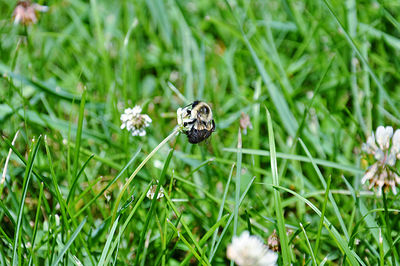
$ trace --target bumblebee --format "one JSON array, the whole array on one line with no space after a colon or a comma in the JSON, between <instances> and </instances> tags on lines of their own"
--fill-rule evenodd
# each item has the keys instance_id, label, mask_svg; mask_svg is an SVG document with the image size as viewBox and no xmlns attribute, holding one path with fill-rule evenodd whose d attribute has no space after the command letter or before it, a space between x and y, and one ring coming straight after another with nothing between
<instances>
[{"instance_id":1,"label":"bumblebee","mask_svg":"<svg viewBox=\"0 0 400 266\"><path fill-rule=\"evenodd\" d=\"M180 125L182 130L187 136L190 143L196 144L208 138L215 130L215 123L213 119L212 111L210 107L207 103L200 101L196 101L183 108L179 108L177 112L178 125Z\"/></svg>"}]
</instances>

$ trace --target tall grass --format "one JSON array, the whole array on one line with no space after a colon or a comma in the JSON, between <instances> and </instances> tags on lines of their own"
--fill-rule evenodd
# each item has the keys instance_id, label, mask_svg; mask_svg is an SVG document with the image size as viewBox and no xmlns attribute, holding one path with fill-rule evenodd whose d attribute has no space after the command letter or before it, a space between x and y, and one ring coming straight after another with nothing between
<instances>
[{"instance_id":1,"label":"tall grass","mask_svg":"<svg viewBox=\"0 0 400 266\"><path fill-rule=\"evenodd\" d=\"M400 123L399 101L400 5L398 1L311 0L297 1L184 1L180 0L112 1L37 1L49 5L49 12L41 13L37 24L27 26L13 25L12 14L16 1L4 0L0 2L0 146L0 265L227 265L226 249L234 237L247 230L267 242L275 228L280 240L277 264L282 265L399 265L399 196L388 191L381 198L360 181L368 165L360 146L378 125L389 125L397 129ZM198 99L206 101L212 108L217 129L208 140L193 146L176 128L176 109ZM125 109L139 104L153 120L144 137L133 136L121 127L120 116ZM147 199L147 192L154 184L164 189L164 198ZM253 127L240 128L242 113L248 114Z\"/></svg>"}]
</instances>

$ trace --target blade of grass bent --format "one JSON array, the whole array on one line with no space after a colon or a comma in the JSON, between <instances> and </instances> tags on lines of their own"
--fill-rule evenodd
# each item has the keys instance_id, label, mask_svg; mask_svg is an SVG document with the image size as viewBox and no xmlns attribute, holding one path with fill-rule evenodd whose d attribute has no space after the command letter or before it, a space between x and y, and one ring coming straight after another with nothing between
<instances>
[{"instance_id":1,"label":"blade of grass bent","mask_svg":"<svg viewBox=\"0 0 400 266\"><path fill-rule=\"evenodd\" d=\"M109 250L114 234L119 221L119 216L114 223L108 236L107 235L107 240L102 252L98 265L100 266L104 265L104 262L106 258L106 256Z\"/></svg>"},{"instance_id":2,"label":"blade of grass bent","mask_svg":"<svg viewBox=\"0 0 400 266\"><path fill-rule=\"evenodd\" d=\"M151 183L149 183L144 191L134 206L129 214L129 215L122 226L123 227L120 227L118 235L113 243L113 244L109 251L106 259L104 264L108 266L111 259L111 257L115 249L119 245L121 237L136 211L143 201L146 196L147 192L149 189L151 185ZM118 248L117 250L116 254L118 252ZM114 256L117 257L117 254Z\"/></svg>"},{"instance_id":3,"label":"blade of grass bent","mask_svg":"<svg viewBox=\"0 0 400 266\"><path fill-rule=\"evenodd\" d=\"M365 264L357 254L352 250L350 248L347 244L343 239L340 234L331 222L325 217L324 218L324 223L325 227L328 231L333 237L333 238L340 248L340 250L346 254L347 256L347 260L349 260L351 266L352 265L358 265L360 264L365 266ZM297 193L287 188L280 186L272 186L274 187L285 191L293 195L306 203L317 215L321 217L321 211L313 204L308 200Z\"/></svg>"},{"instance_id":4,"label":"blade of grass bent","mask_svg":"<svg viewBox=\"0 0 400 266\"><path fill-rule=\"evenodd\" d=\"M139 243L136 253L135 265L138 265L139 263L143 247L145 240L145 238L149 224L150 221L155 207L160 189L164 183L166 173L173 155L174 149L170 149L170 151L167 157L156 188L153 198L151 202L150 209L147 214L145 222L143 227L141 230L140 240Z\"/></svg>"},{"instance_id":5,"label":"blade of grass bent","mask_svg":"<svg viewBox=\"0 0 400 266\"><path fill-rule=\"evenodd\" d=\"M283 210L281 202L280 193L277 189L274 189L273 194L274 199L275 211L277 218L279 238L280 238L281 249L283 260L283 265L291 265L291 256L286 232L285 221L283 213ZM274 131L273 129L271 117L269 112L266 107L267 121L268 127L269 143L271 154L271 168L273 184L276 186L279 186L279 181L277 165L275 145Z\"/></svg>"},{"instance_id":6,"label":"blade of grass bent","mask_svg":"<svg viewBox=\"0 0 400 266\"><path fill-rule=\"evenodd\" d=\"M359 93L358 89L359 89L357 82L357 69L355 61L354 63L355 55L354 49L351 54L350 61L351 70L350 81L352 96L353 108L355 111L355 116L358 120L358 123L361 127L364 133L368 133L366 127L362 114L361 109L361 105L359 101ZM353 38L356 36L357 32L358 18L357 20L356 0L346 0L347 12L347 18L349 31L349 35Z\"/></svg>"},{"instance_id":7,"label":"blade of grass bent","mask_svg":"<svg viewBox=\"0 0 400 266\"><path fill-rule=\"evenodd\" d=\"M50 170L50 175L52 179L54 188L56 195L56 197L60 205L60 207L64 229L65 230L66 229L67 236L69 237L70 227L69 229L69 224L67 220L67 217L66 212L67 206L63 198L58 185L56 178L56 174L55 174L51 155L50 150L47 143L47 136L45 136L45 147L47 155L48 162Z\"/></svg>"},{"instance_id":8,"label":"blade of grass bent","mask_svg":"<svg viewBox=\"0 0 400 266\"><path fill-rule=\"evenodd\" d=\"M217 249L218 251L219 246L222 241L224 237L224 236L228 230L231 223L233 219L234 215L232 214L231 214L218 240L213 251L212 252L209 260L211 264L211 262L216 253ZM256 177L254 176L250 181L242 195L240 199L240 203L241 205L243 201L248 192Z\"/></svg>"},{"instance_id":9,"label":"blade of grass bent","mask_svg":"<svg viewBox=\"0 0 400 266\"><path fill-rule=\"evenodd\" d=\"M94 156L94 154L92 154L86 161L83 165L81 169L77 175L75 176L74 174L73 180L70 191L69 191L66 202L68 204L70 201L72 196L73 198L75 193L75 188L79 178L90 161Z\"/></svg>"},{"instance_id":10,"label":"blade of grass bent","mask_svg":"<svg viewBox=\"0 0 400 266\"><path fill-rule=\"evenodd\" d=\"M3 136L3 140L7 145L9 148L13 150L13 151L25 166L27 166L27 161L24 157L7 138ZM51 189L50 182L47 181L49 180L40 175L34 170L32 170L32 172L40 181L45 183L47 188L48 188L50 193L54 196L56 196L54 191Z\"/></svg>"},{"instance_id":11,"label":"blade of grass bent","mask_svg":"<svg viewBox=\"0 0 400 266\"><path fill-rule=\"evenodd\" d=\"M328 200L329 191L330 191L331 178L330 176L328 177L327 186L325 192L324 202L323 205L321 213L320 222L319 222L317 234L316 241L314 248L315 257L316 256L318 256L319 246L320 241L321 237L322 228L324 221L325 214L327 202Z\"/></svg>"},{"instance_id":12,"label":"blade of grass bent","mask_svg":"<svg viewBox=\"0 0 400 266\"><path fill-rule=\"evenodd\" d=\"M118 175L113 178L97 195L93 198L82 208L74 215L74 218L78 217L81 213L85 210L105 192L111 185L115 183L115 181L119 179L122 175L128 168L133 162L141 151L141 147L140 145L130 160L125 166L118 174Z\"/></svg>"},{"instance_id":13,"label":"blade of grass bent","mask_svg":"<svg viewBox=\"0 0 400 266\"><path fill-rule=\"evenodd\" d=\"M23 214L24 204L27 192L33 169L33 164L36 157L41 140L41 136L40 135L33 149L29 154L28 162L26 167L23 184L23 190L20 205L18 210L17 223L15 231L14 244L13 251L12 266L21 265L22 261L20 244L21 244L22 217Z\"/></svg>"},{"instance_id":14,"label":"blade of grass bent","mask_svg":"<svg viewBox=\"0 0 400 266\"><path fill-rule=\"evenodd\" d=\"M379 90L379 91L385 99L391 108L392 110L396 115L398 118L400 115L400 113L394 104L391 98L390 98L382 84L372 69L369 64L355 44L353 39L349 35L344 27L333 10L331 6L327 0L321 0L325 5L327 8L329 12L336 22L342 31L347 41L352 48L365 66L366 66L366 70L368 71Z\"/></svg>"},{"instance_id":15,"label":"blade of grass bent","mask_svg":"<svg viewBox=\"0 0 400 266\"><path fill-rule=\"evenodd\" d=\"M315 256L310 243L309 239L305 230L302 224L303 223L299 223L301 229L306 239L306 242L309 249L310 255L312 259L313 265L317 266L319 264L317 264Z\"/></svg>"},{"instance_id":16,"label":"blade of grass bent","mask_svg":"<svg viewBox=\"0 0 400 266\"><path fill-rule=\"evenodd\" d=\"M2 195L3 189L6 178L6 175L9 161L12 153L12 149L10 148L9 147L9 151L7 156L6 159L4 166L3 171L0 182L0 198ZM15 134L13 139L11 143L13 145L14 145L19 133L19 129Z\"/></svg>"},{"instance_id":17,"label":"blade of grass bent","mask_svg":"<svg viewBox=\"0 0 400 266\"><path fill-rule=\"evenodd\" d=\"M55 261L52 265L52 266L56 266L62 259L64 255L67 251L73 242L80 232L86 222L87 218L85 217L81 223L79 225L65 246L64 246L59 255Z\"/></svg>"},{"instance_id":18,"label":"blade of grass bent","mask_svg":"<svg viewBox=\"0 0 400 266\"><path fill-rule=\"evenodd\" d=\"M325 160L321 159L313 159L313 160L316 164L334 168L339 169L357 174L362 174L365 172L364 171L358 168L349 165L345 165L338 163ZM296 160L304 162L311 162L311 160L306 156L297 155L278 152L276 152L276 157L279 158L292 160ZM270 156L270 151L263 150L243 149L242 148L242 152L245 154L250 154L264 156ZM237 148L223 148L223 151L232 152L237 152ZM216 157L216 161L220 160Z\"/></svg>"},{"instance_id":19,"label":"blade of grass bent","mask_svg":"<svg viewBox=\"0 0 400 266\"><path fill-rule=\"evenodd\" d=\"M224 207L226 198L229 188L230 183L232 178L233 171L235 164L233 164L228 178L222 200L219 211L217 219L217 222L221 219L223 212ZM218 230L216 230L213 235L211 245L210 252L209 256L211 261L211 254L214 248L218 233Z\"/></svg>"},{"instance_id":20,"label":"blade of grass bent","mask_svg":"<svg viewBox=\"0 0 400 266\"><path fill-rule=\"evenodd\" d=\"M329 190L328 192L328 196L334 210L334 212L340 224L347 241L349 241L349 235L347 229L347 228L340 213L340 211L332 194ZM320 170L314 161L308 149L304 143L300 138L299 141L305 151L311 162L322 184L325 190L327 187L327 185L325 180Z\"/></svg>"},{"instance_id":21,"label":"blade of grass bent","mask_svg":"<svg viewBox=\"0 0 400 266\"><path fill-rule=\"evenodd\" d=\"M180 222L184 228L190 239L192 241L196 248L199 252L201 254L205 254L204 253L198 242L196 240L193 234L190 229L187 225L182 219ZM170 197L166 192L164 195L166 199L168 204L172 209L176 216L181 216L181 215L178 210L178 209L172 201ZM208 264L209 264L209 260L203 255L203 257L202 261L204 261Z\"/></svg>"},{"instance_id":22,"label":"blade of grass bent","mask_svg":"<svg viewBox=\"0 0 400 266\"><path fill-rule=\"evenodd\" d=\"M112 214L112 218L111 222L113 223L115 220L118 207L123 195L127 188L130 184L134 178L141 169L154 154L165 144L176 135L179 133L179 129L180 128L176 127L169 136L168 136L153 149L141 163L135 170L126 182L119 194L115 203L114 208Z\"/></svg>"},{"instance_id":23,"label":"blade of grass bent","mask_svg":"<svg viewBox=\"0 0 400 266\"><path fill-rule=\"evenodd\" d=\"M260 74L268 90L268 92L283 124L289 135L294 136L296 131L298 127L298 124L293 114L290 110L287 102L281 92L277 87L272 81L272 79L267 72L257 54L243 30L242 26L235 14L231 6L227 0L225 0L226 4L229 8L239 28L241 35L246 46L250 53L258 71Z\"/></svg>"},{"instance_id":24,"label":"blade of grass bent","mask_svg":"<svg viewBox=\"0 0 400 266\"><path fill-rule=\"evenodd\" d=\"M202 247L211 236L213 234L218 233L218 229L227 219L231 215L227 214L220 219L217 220L217 221L207 232L201 239L200 238L199 245ZM189 262L192 257L192 254L188 254L181 264L184 265L185 265ZM211 261L210 262L211 264Z\"/></svg>"},{"instance_id":25,"label":"blade of grass bent","mask_svg":"<svg viewBox=\"0 0 400 266\"><path fill-rule=\"evenodd\" d=\"M167 220L169 226L170 224L170 226L177 235L179 239L183 242L194 256L195 256L199 263L200 263L203 265L209 265L211 264L207 264L205 260L203 259L202 258L190 244L185 238L172 223L168 218Z\"/></svg>"},{"instance_id":26,"label":"blade of grass bent","mask_svg":"<svg viewBox=\"0 0 400 266\"><path fill-rule=\"evenodd\" d=\"M0 64L0 72L3 77L8 76L12 77L12 79L27 85L31 86L36 89L57 97L61 99L65 99L65 100L78 102L81 100L79 95L72 94L70 93L64 89L59 87L53 88L40 81L36 80L30 79L24 76L13 72L6 66L2 64Z\"/></svg>"}]
</instances>

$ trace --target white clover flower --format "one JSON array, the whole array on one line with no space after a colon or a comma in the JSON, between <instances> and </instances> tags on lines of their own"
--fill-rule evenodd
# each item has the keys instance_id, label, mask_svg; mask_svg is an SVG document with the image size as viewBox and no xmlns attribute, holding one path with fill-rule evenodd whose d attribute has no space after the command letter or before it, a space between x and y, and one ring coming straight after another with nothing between
<instances>
[{"instance_id":1,"label":"white clover flower","mask_svg":"<svg viewBox=\"0 0 400 266\"><path fill-rule=\"evenodd\" d=\"M157 186L158 185L153 185L148 191L146 195L148 197L146 198L153 199L155 194L155 193ZM159 191L157 195L157 200L163 197L164 197L164 191L163 187L160 187Z\"/></svg>"},{"instance_id":2,"label":"white clover flower","mask_svg":"<svg viewBox=\"0 0 400 266\"><path fill-rule=\"evenodd\" d=\"M227 251L227 257L235 262L238 266L271 266L275 265L278 257L277 253L270 250L268 248L258 236L250 235L248 231L244 231L239 237L233 237L232 243L228 246Z\"/></svg>"},{"instance_id":3,"label":"white clover flower","mask_svg":"<svg viewBox=\"0 0 400 266\"><path fill-rule=\"evenodd\" d=\"M141 114L142 110L140 106L137 105L133 108L127 108L120 118L122 122L121 129L125 128L132 133L133 136L145 136L146 134L145 128L149 126L152 121L152 119L146 114Z\"/></svg>"},{"instance_id":4,"label":"white clover flower","mask_svg":"<svg viewBox=\"0 0 400 266\"><path fill-rule=\"evenodd\" d=\"M49 7L33 3L30 1L19 1L16 6L13 13L14 24L21 24L25 25L36 24L38 19L38 12L47 12Z\"/></svg>"},{"instance_id":5,"label":"white clover flower","mask_svg":"<svg viewBox=\"0 0 400 266\"><path fill-rule=\"evenodd\" d=\"M393 133L393 128L389 126L385 127L379 126L376 131L376 135L372 134L362 146L362 150L366 153L373 156L375 158L376 162L369 167L365 173L361 181L363 185L368 179L369 183L369 190L373 187L377 188L378 195L382 194L382 188L386 190L390 188L395 196L397 193L396 185L400 183L400 178L396 172L392 171L391 167L395 167L396 160L400 158L400 129L398 129Z\"/></svg>"}]
</instances>

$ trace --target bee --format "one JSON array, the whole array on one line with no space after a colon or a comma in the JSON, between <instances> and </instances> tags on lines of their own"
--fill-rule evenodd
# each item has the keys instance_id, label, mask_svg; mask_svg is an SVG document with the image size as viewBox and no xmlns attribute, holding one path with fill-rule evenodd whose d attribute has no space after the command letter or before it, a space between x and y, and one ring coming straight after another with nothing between
<instances>
[{"instance_id":1,"label":"bee","mask_svg":"<svg viewBox=\"0 0 400 266\"><path fill-rule=\"evenodd\" d=\"M197 100L183 108L179 108L177 112L178 123L181 127L183 132L187 135L189 142L193 144L196 144L208 138L215 130L215 122L213 118L212 111L210 107L207 103Z\"/></svg>"}]
</instances>

